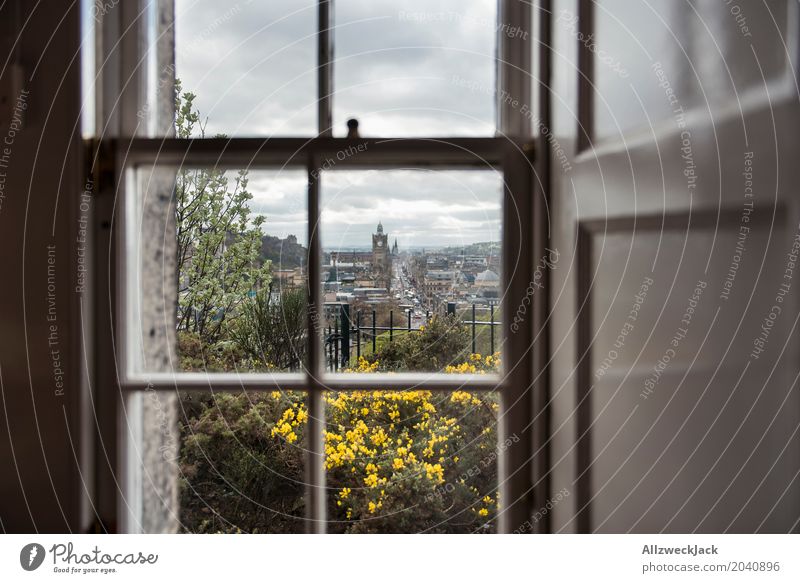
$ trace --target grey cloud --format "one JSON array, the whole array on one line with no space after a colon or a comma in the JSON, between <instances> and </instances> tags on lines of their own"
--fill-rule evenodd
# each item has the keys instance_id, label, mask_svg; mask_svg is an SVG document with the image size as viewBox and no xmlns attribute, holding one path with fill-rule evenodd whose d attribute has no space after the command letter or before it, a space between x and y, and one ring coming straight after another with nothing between
<instances>
[{"instance_id":1,"label":"grey cloud","mask_svg":"<svg viewBox=\"0 0 800 583\"><path fill-rule=\"evenodd\" d=\"M494 29L480 23L492 18L494 10L489 3L439 2L417 1L387 4L371 2L353 1L341 3L337 16L342 23L336 35L334 118L334 132L342 135L347 117L359 117L363 135L489 135L493 132L494 108L492 95L465 92L451 82L454 75L466 76L491 86L494 75ZM356 22L362 18L376 18L365 22Z\"/></svg>"},{"instance_id":2,"label":"grey cloud","mask_svg":"<svg viewBox=\"0 0 800 583\"><path fill-rule=\"evenodd\" d=\"M467 242L498 240L501 206L502 177L496 172L399 170L395 171L334 172L322 178L322 223L323 245L327 247L369 245L369 237L378 221L382 221L392 240L396 235L401 246L433 246L448 244L452 241Z\"/></svg>"},{"instance_id":3,"label":"grey cloud","mask_svg":"<svg viewBox=\"0 0 800 583\"><path fill-rule=\"evenodd\" d=\"M352 0L336 2L334 115L336 134L343 135L347 116L361 117L363 135L492 134L494 119L493 97L487 93L467 92L451 83L454 74L491 86L494 78L495 30L487 24L494 14L493 2L368 2ZM241 135L260 133L282 135L307 135L315 132L316 100L316 16L314 0L286 3L243 1L231 4L199 0L177 0L178 73L187 89L197 92L201 113L209 118L208 132Z\"/></svg>"},{"instance_id":4,"label":"grey cloud","mask_svg":"<svg viewBox=\"0 0 800 583\"><path fill-rule=\"evenodd\" d=\"M257 134L308 135L316 129L316 40L314 35L316 19L312 1L293 2L288 6L273 2L242 1L232 4L213 2L206 0L176 0L177 75L182 79L185 89L195 92L201 113L209 119L208 130L210 134L248 135Z\"/></svg>"},{"instance_id":5,"label":"grey cloud","mask_svg":"<svg viewBox=\"0 0 800 583\"><path fill-rule=\"evenodd\" d=\"M494 84L494 3L481 0L380 2L372 0L340 0L336 3L334 116L336 135L344 135L344 121L353 115L359 118L363 135L492 135L494 131L494 106L491 91L470 91L452 81L460 77L489 88ZM208 0L177 0L177 69L186 89L196 93L201 114L208 117L208 133L235 135L314 135L316 122L316 1L219 3ZM405 172L328 172L323 179L323 198L330 201L323 228L323 244L368 245L377 220L383 220L392 238L397 235L401 245L431 246L493 239L499 231L501 179L495 172ZM258 172L250 172L253 212L267 216L265 232L282 235L292 233L305 241L306 174Z\"/></svg>"}]
</instances>

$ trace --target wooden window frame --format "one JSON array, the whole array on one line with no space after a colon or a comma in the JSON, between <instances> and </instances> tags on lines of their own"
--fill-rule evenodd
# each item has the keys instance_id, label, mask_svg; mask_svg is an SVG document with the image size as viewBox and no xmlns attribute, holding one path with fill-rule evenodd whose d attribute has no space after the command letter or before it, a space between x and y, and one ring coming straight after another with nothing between
<instances>
[{"instance_id":1,"label":"wooden window frame","mask_svg":"<svg viewBox=\"0 0 800 583\"><path fill-rule=\"evenodd\" d=\"M352 139L331 137L333 70L332 24L333 0L318 0L318 135L301 138L176 139L165 132L165 137L149 137L136 115L146 101L147 73L142 64L147 61L147 11L170 11L172 0L137 0L120 4L117 11L104 14L97 31L106 79L100 79L96 125L104 129L102 142L91 152L99 182L112 180L118 208L100 205L96 221L113 221L114 230L107 255L107 271L96 276L96 297L107 296L108 306L98 305L97 314L113 332L114 356L122 357L119 367L98 368L95 385L116 387L122 397L141 393L146 386L156 391L208 390L225 391L294 390L308 394L309 419L306 448L308 486L306 500L308 533L326 532L326 510L323 436L325 391L358 388L404 390L418 388L422 382L430 390L500 391L499 443L511 436L526 437L511 447L499 448L499 486L504 506L500 512L499 532L511 532L529 522L534 507L533 387L535 383L533 347L537 323L532 316L511 334L510 317L524 297L533 278L535 239L533 150L529 117L505 100L497 99L497 132L494 137L458 138L445 137ZM320 282L321 254L319 235L319 172L320 162L355 144L365 144L363 151L338 163L337 169L383 169L417 167L444 169L489 169L502 171L505 184L502 209L503 286L502 337L510 340L504 343L504 370L501 375L381 374L325 374L320 339L309 317L309 368L303 373L252 374L200 373L149 373L138 369L132 358L130 305L131 299L131 276L138 263L130 254L129 218L123 210L136 194L130 185L132 173L156 167L299 168L308 172L307 208L310 282ZM114 436L108 428L101 438L117 445L117 465L121 481L114 477L114 491L118 491L117 516L121 531L135 532L139 523L136 489L143 483L125 441L142 432L133 427L125 437L119 428L130 421L108 407L105 413L115 415L118 426ZM497 37L497 95L516 95L519 103L532 104L531 61L531 34L510 38L500 32ZM530 32L532 25L532 5L520 0L500 0L498 16L507 26ZM319 285L309 285L310 303L322 314L322 291ZM139 29L138 35L120 36L119 32ZM97 346L99 361L110 349ZM161 55L174 58L174 45Z\"/></svg>"}]
</instances>

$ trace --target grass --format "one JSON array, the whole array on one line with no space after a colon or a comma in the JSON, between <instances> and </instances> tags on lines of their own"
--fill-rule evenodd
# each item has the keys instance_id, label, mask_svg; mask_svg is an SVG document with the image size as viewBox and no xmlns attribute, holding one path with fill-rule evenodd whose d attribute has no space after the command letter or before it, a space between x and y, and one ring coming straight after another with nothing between
<instances>
[{"instance_id":1,"label":"grass","mask_svg":"<svg viewBox=\"0 0 800 583\"><path fill-rule=\"evenodd\" d=\"M491 339L490 326L486 325L476 324L476 348L475 352L482 355L488 355L500 350L500 327L495 325L494 352L491 348ZM406 329L394 329L391 341L388 331L379 332L376 337L376 348L378 352L387 344L400 338L408 334L415 334L419 332L413 331L410 332ZM364 334L365 329L362 328L360 356L366 357L373 354L373 346L371 337ZM354 367L357 363L357 352L355 346L352 347L350 363ZM471 351L471 326L469 326L470 330L470 344L468 344ZM356 338L355 334L351 334L351 340L355 341Z\"/></svg>"}]
</instances>

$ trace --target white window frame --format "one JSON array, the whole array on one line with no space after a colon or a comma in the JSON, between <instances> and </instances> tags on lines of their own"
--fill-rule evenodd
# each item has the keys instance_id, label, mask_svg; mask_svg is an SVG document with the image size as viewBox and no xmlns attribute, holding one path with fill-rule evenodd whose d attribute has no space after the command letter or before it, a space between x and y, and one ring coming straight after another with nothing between
<instances>
[{"instance_id":1,"label":"white window frame","mask_svg":"<svg viewBox=\"0 0 800 583\"><path fill-rule=\"evenodd\" d=\"M141 393L146 385L157 391L179 391L212 388L216 391L267 390L301 390L308 394L309 421L307 435L307 531L324 534L326 525L324 453L324 391L342 389L416 389L421 385L430 390L500 391L499 443L512 436L522 437L510 447L499 447L499 485L502 504L498 532L511 532L531 522L537 480L533 470L533 388L535 384L533 346L537 324L532 315L511 336L509 316L525 296L533 275L535 241L533 158L530 121L518 104L532 104L531 59L532 34L509 37L501 31L498 35L497 95L515 95L518 105L497 99L497 136L481 138L392 138L354 140L331 137L332 51L332 0L318 0L318 135L305 138L247 138L183 140L172 137L147 138L136 115L146 101L147 73L141 64L147 62L147 14L170 9L171 0L132 0L103 15L98 27L99 54L104 64L96 122L109 146L105 164L113 163L116 195L129 202L135 195L127 179L133 172L153 166L247 168L305 168L309 176L308 200L309 282L320 282L321 258L319 235L319 185L315 170L321 162L355 143L367 143L362 153L339 162L337 169L417 167L502 169L505 182L503 209L503 301L501 338L512 339L503 344L503 376L407 374L382 375L325 374L319 335L309 317L309 368L303 373L256 374L192 373L143 373L128 357L134 352L129 328L137 259L130 256L126 213L99 208L97 221L114 220L116 239L109 257L108 282L98 275L98 297L107 294L117 354L123 357L120 367L98 368L96 384L116 386L122 396ZM115 437L107 433L104 439L118 442L118 472L122 476L118 507L121 530L134 533L141 522L136 515L141 504L135 491L143 480L131 463L122 430ZM506 27L532 31L532 6L524 0L499 0L498 17ZM309 285L310 303L322 314L321 285ZM119 31L139 30L137 34L120 37ZM117 407L118 424L124 423Z\"/></svg>"}]
</instances>

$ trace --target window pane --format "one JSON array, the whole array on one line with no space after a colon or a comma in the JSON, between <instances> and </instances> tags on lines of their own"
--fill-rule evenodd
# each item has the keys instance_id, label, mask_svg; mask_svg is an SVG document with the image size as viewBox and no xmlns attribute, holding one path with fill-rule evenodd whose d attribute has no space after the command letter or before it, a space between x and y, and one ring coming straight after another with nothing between
<instances>
[{"instance_id":1,"label":"window pane","mask_svg":"<svg viewBox=\"0 0 800 583\"><path fill-rule=\"evenodd\" d=\"M177 329L181 371L287 372L301 370L307 363L306 332L307 314L306 171L220 171L200 169L186 169L179 174L177 183L178 291Z\"/></svg>"},{"instance_id":2,"label":"window pane","mask_svg":"<svg viewBox=\"0 0 800 583\"><path fill-rule=\"evenodd\" d=\"M307 175L305 170L230 170L215 168L182 167L141 170L136 174L142 217L133 216L128 236L130 248L129 257L139 257L136 272L131 273L131 288L140 294L131 301L131 358L133 372L164 370L188 372L300 372L307 362ZM168 343L177 346L177 353L148 354L153 329L165 329L176 338ZM145 327L143 316L155 323Z\"/></svg>"},{"instance_id":3,"label":"window pane","mask_svg":"<svg viewBox=\"0 0 800 583\"><path fill-rule=\"evenodd\" d=\"M325 434L329 533L476 533L495 532L499 503L497 484L497 461L499 454L496 433L497 394L491 393L408 391L363 391L327 393L327 430Z\"/></svg>"},{"instance_id":4,"label":"window pane","mask_svg":"<svg viewBox=\"0 0 800 583\"><path fill-rule=\"evenodd\" d=\"M186 393L181 396L179 473L180 477L180 528L183 533L295 533L305 531L305 515L304 440L308 409L303 393L274 391L259 393Z\"/></svg>"},{"instance_id":5,"label":"window pane","mask_svg":"<svg viewBox=\"0 0 800 583\"><path fill-rule=\"evenodd\" d=\"M346 136L348 119L357 118L360 123L359 130L362 136L477 135L493 135L495 130L495 51L497 31L495 2L454 0L411 0L400 4L387 0L338 0L335 4L335 45L333 115L335 136Z\"/></svg>"},{"instance_id":6,"label":"window pane","mask_svg":"<svg viewBox=\"0 0 800 583\"><path fill-rule=\"evenodd\" d=\"M207 138L216 134L237 135L314 135L317 129L316 52L317 0L294 0L290 2L240 2L233 4L208 0L176 0L176 74L184 89L197 95L197 104L208 120L205 130Z\"/></svg>"},{"instance_id":7,"label":"window pane","mask_svg":"<svg viewBox=\"0 0 800 583\"><path fill-rule=\"evenodd\" d=\"M321 173L321 228L324 313L321 321L327 371L408 372L497 372L500 348L501 250L500 238L502 175L494 171L442 171L418 170L366 171L330 171Z\"/></svg>"}]
</instances>

